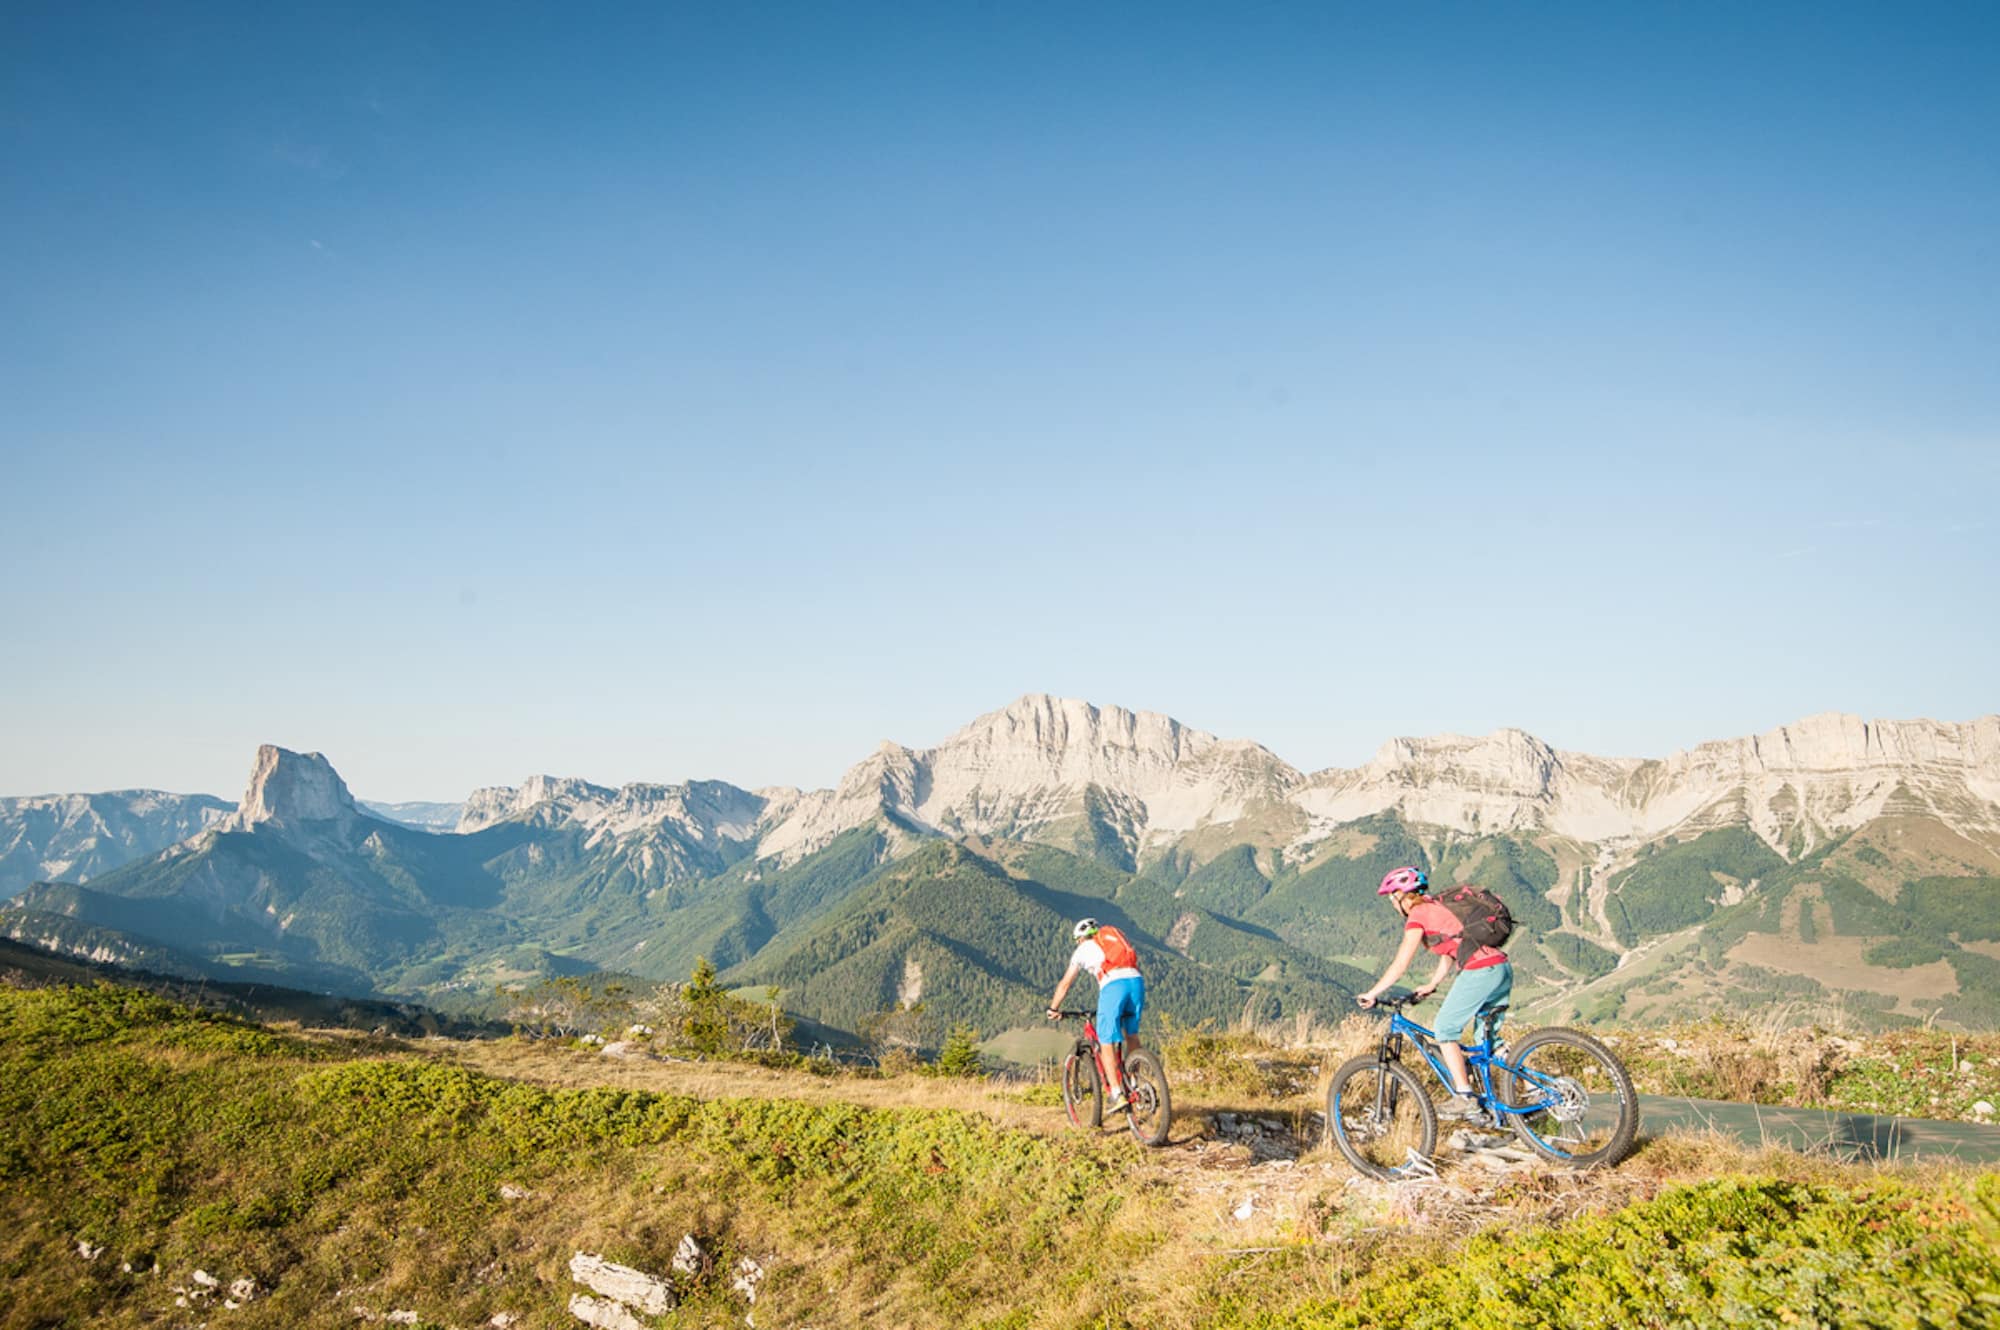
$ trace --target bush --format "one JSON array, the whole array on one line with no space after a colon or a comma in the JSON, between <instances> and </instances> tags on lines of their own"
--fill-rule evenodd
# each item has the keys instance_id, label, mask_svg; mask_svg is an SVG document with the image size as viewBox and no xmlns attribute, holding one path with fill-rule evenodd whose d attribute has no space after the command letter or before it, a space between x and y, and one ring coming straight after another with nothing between
<instances>
[{"instance_id":1,"label":"bush","mask_svg":"<svg viewBox=\"0 0 2000 1330\"><path fill-rule=\"evenodd\" d=\"M1394 1325L1416 1330L1505 1330L1530 1325L1968 1325L1989 1323L2000 1294L2000 1266L1994 1250L2000 1181L1988 1176L1975 1187L1955 1185L1929 1190L1893 1183L1853 1192L1767 1178L1729 1178L1679 1188L1628 1209L1541 1232L1492 1231L1472 1240L1450 1265L1448 1287L1433 1264L1412 1261L1367 1273L1350 1295L1334 1302L1236 1323L1327 1330Z\"/></svg>"}]
</instances>

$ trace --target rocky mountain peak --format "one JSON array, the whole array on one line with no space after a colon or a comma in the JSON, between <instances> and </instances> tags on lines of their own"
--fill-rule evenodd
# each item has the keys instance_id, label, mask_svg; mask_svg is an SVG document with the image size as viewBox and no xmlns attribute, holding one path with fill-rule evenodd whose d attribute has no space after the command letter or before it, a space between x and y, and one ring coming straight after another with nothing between
<instances>
[{"instance_id":1,"label":"rocky mountain peak","mask_svg":"<svg viewBox=\"0 0 2000 1330\"><path fill-rule=\"evenodd\" d=\"M266 823L294 829L310 824L345 823L360 816L353 797L342 779L323 755L316 752L302 754L267 744L259 747L248 786L236 812L223 824L227 830L247 830Z\"/></svg>"},{"instance_id":2,"label":"rocky mountain peak","mask_svg":"<svg viewBox=\"0 0 2000 1330\"><path fill-rule=\"evenodd\" d=\"M1277 799L1304 778L1262 746L1242 740L1223 740L1158 713L1097 706L1082 700L1029 693L1001 709L981 716L933 747L919 750L888 743L846 773L836 790L810 794L789 805L759 849L789 860L829 842L837 833L888 814L901 824L957 834L1029 836L1109 816L1117 824L1111 832L1134 853L1150 839L1169 838L1202 825L1239 818L1259 802Z\"/></svg>"},{"instance_id":3,"label":"rocky mountain peak","mask_svg":"<svg viewBox=\"0 0 2000 1330\"><path fill-rule=\"evenodd\" d=\"M1361 773L1365 778L1396 781L1418 786L1447 783L1467 789L1533 799L1546 796L1562 765L1560 755L1547 743L1517 728L1504 728L1480 737L1443 735L1426 738L1396 738L1385 743Z\"/></svg>"}]
</instances>

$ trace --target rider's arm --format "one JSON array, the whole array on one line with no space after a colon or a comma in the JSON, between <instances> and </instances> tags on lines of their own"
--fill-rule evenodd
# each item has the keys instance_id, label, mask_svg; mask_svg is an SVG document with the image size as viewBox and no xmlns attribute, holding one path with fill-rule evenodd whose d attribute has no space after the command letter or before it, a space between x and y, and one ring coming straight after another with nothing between
<instances>
[{"instance_id":1,"label":"rider's arm","mask_svg":"<svg viewBox=\"0 0 2000 1330\"><path fill-rule=\"evenodd\" d=\"M1081 968L1072 961L1056 988L1048 1009L1052 1013L1058 1010Z\"/></svg>"},{"instance_id":2,"label":"rider's arm","mask_svg":"<svg viewBox=\"0 0 2000 1330\"><path fill-rule=\"evenodd\" d=\"M1426 997L1440 986L1449 973L1452 963L1451 957L1440 955L1431 980L1415 991L1419 997Z\"/></svg>"},{"instance_id":3,"label":"rider's arm","mask_svg":"<svg viewBox=\"0 0 2000 1330\"><path fill-rule=\"evenodd\" d=\"M1422 944L1423 934L1420 929L1412 928L1405 931L1400 949L1388 968L1373 987L1358 996L1358 1000L1372 1001L1400 979L1414 959Z\"/></svg>"}]
</instances>

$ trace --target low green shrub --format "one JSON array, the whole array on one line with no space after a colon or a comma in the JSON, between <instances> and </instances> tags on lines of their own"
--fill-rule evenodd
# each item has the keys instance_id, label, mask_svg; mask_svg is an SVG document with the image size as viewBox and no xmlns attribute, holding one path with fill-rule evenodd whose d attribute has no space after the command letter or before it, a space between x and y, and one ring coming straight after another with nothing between
<instances>
[{"instance_id":1,"label":"low green shrub","mask_svg":"<svg viewBox=\"0 0 2000 1330\"><path fill-rule=\"evenodd\" d=\"M1892 1182L1854 1192L1768 1178L1734 1177L1679 1188L1623 1210L1540 1232L1493 1231L1473 1239L1448 1264L1411 1260L1371 1270L1336 1301L1236 1319L1239 1327L1345 1330L1392 1325L1414 1330L1514 1330L1528 1325L1711 1326L1778 1324L1837 1326L1985 1325L2000 1315L2000 1180L1990 1175L1972 1184L1928 1188Z\"/></svg>"}]
</instances>

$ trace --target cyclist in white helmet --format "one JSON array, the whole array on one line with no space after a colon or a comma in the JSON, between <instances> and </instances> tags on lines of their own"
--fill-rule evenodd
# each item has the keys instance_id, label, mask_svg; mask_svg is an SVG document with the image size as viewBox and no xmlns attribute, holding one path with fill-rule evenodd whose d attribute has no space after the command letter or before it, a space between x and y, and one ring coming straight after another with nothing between
<instances>
[{"instance_id":1,"label":"cyclist in white helmet","mask_svg":"<svg viewBox=\"0 0 2000 1330\"><path fill-rule=\"evenodd\" d=\"M1119 929L1088 917L1075 923L1071 938L1077 945L1047 1010L1050 1020L1059 1020L1061 1004L1080 970L1090 972L1100 986L1096 1020L1100 1067L1109 1095L1105 1112L1123 1111L1127 1101L1124 1079L1124 1045L1129 1042L1135 1050L1139 1047L1138 1028L1144 1002L1144 986L1135 949Z\"/></svg>"}]
</instances>

